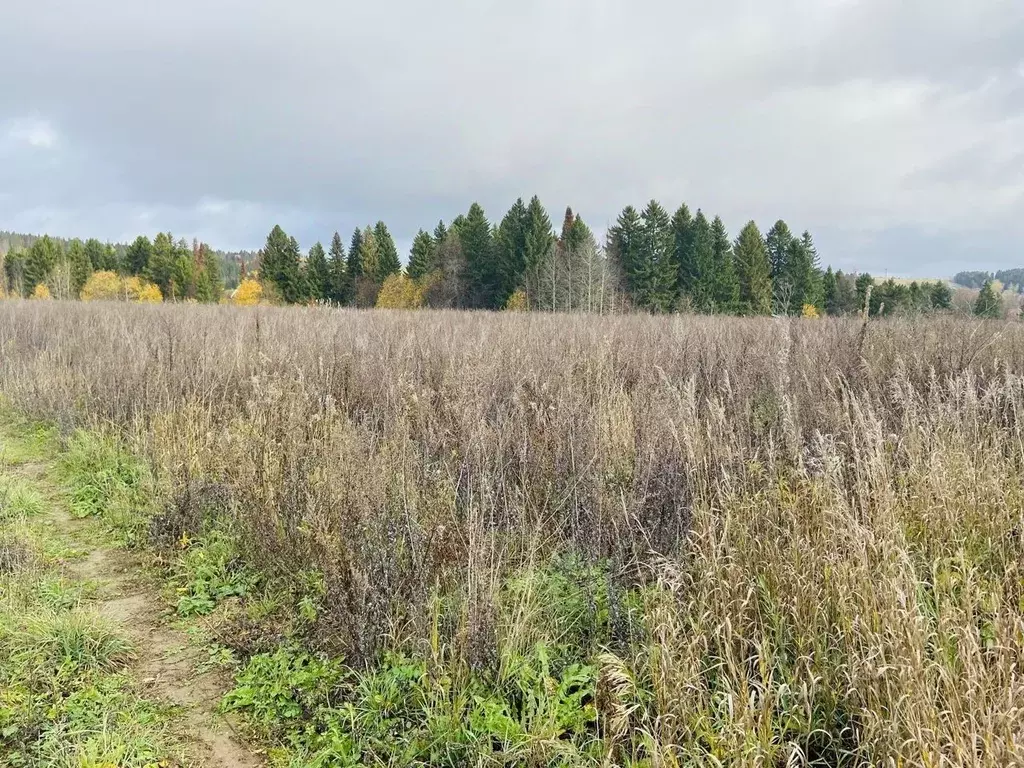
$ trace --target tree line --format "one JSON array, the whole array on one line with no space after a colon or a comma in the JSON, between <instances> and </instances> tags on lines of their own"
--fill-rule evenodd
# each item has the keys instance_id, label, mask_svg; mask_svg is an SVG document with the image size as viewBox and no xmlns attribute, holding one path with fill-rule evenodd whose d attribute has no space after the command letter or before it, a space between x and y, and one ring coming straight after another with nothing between
<instances>
[{"instance_id":1,"label":"tree line","mask_svg":"<svg viewBox=\"0 0 1024 768\"><path fill-rule=\"evenodd\" d=\"M876 282L869 274L849 274L822 268L811 233L796 234L780 219L763 236L755 221L748 222L733 240L721 219L682 205L671 215L655 200L640 209L624 207L601 246L584 220L568 207L558 232L537 196L526 202L519 198L497 224L491 224L479 203L447 224L442 220L430 231L421 228L414 238L404 271L393 239L384 221L355 230L346 243L336 231L327 250L318 241L304 257L297 241L276 225L258 256L258 275L270 298L288 303L327 302L344 306L413 308L516 309L603 312L631 309L653 312L686 311L743 315L853 313L867 307L872 314L949 309L953 295L945 282L902 284L890 279L875 287L869 301L867 288Z\"/></svg>"},{"instance_id":2,"label":"tree line","mask_svg":"<svg viewBox=\"0 0 1024 768\"><path fill-rule=\"evenodd\" d=\"M7 292L25 297L45 295L68 299L96 293L87 289L92 278L96 287L109 284L109 275L136 279L135 283L153 285L158 289L160 297L173 300L192 300L200 302L217 302L223 297L224 289L220 259L207 244L194 241L191 245L183 239L175 240L171 233L160 233L152 240L142 235L129 245L120 247L94 239L83 241L78 239L64 240L48 236L34 237L27 248L23 246L8 251L2 258L3 276Z\"/></svg>"},{"instance_id":3,"label":"tree line","mask_svg":"<svg viewBox=\"0 0 1024 768\"><path fill-rule=\"evenodd\" d=\"M356 229L346 241L336 231L326 248L318 241L304 254L296 239L275 225L259 253L225 254L160 232L152 241L144 235L127 245L0 233L0 253L8 249L2 271L9 292L29 297L40 285L59 298L79 297L91 275L99 272L135 277L156 286L164 300L220 301L227 287L243 284L238 303L321 303L360 307L491 309L604 312L629 310L757 315L843 315L868 310L873 316L951 309L953 293L945 282L876 281L869 275L823 269L810 232L796 233L780 219L764 234L752 220L732 239L721 218L681 205L671 214L657 201L623 208L601 245L581 216L568 207L557 231L537 195L526 202L519 198L496 224L490 222L481 206L474 202L466 213L416 233L404 268L394 239L384 221ZM983 314L991 314L1003 305L995 290L984 290Z\"/></svg>"}]
</instances>

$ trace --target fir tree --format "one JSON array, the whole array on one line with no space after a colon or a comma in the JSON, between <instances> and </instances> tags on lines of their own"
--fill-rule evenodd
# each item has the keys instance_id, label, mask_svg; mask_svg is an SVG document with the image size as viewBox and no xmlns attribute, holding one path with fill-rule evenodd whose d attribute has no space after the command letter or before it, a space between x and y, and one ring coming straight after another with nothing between
<instances>
[{"instance_id":1,"label":"fir tree","mask_svg":"<svg viewBox=\"0 0 1024 768\"><path fill-rule=\"evenodd\" d=\"M374 237L378 251L376 270L372 276L377 282L382 284L387 277L401 271L402 267L401 262L396 245L387 227L383 221L378 221L374 228Z\"/></svg>"},{"instance_id":2,"label":"fir tree","mask_svg":"<svg viewBox=\"0 0 1024 768\"><path fill-rule=\"evenodd\" d=\"M739 309L744 315L766 315L771 313L772 303L772 291L771 268L764 240L755 222L751 221L744 227L736 241L733 249L737 278L739 285Z\"/></svg>"},{"instance_id":3,"label":"fir tree","mask_svg":"<svg viewBox=\"0 0 1024 768\"><path fill-rule=\"evenodd\" d=\"M714 294L714 307L717 312L733 313L739 310L739 287L734 262L731 243L724 224L720 217L716 216L712 223L711 230L712 255L713 267L716 276Z\"/></svg>"},{"instance_id":4,"label":"fir tree","mask_svg":"<svg viewBox=\"0 0 1024 768\"><path fill-rule=\"evenodd\" d=\"M329 254L329 284L328 297L330 301L339 304L344 304L347 300L347 282L348 274L345 249L339 233L335 232L332 238Z\"/></svg>"},{"instance_id":5,"label":"fir tree","mask_svg":"<svg viewBox=\"0 0 1024 768\"><path fill-rule=\"evenodd\" d=\"M417 280L423 278L433 270L437 248L432 236L421 229L414 238L411 249L407 272L410 277Z\"/></svg>"},{"instance_id":6,"label":"fir tree","mask_svg":"<svg viewBox=\"0 0 1024 768\"><path fill-rule=\"evenodd\" d=\"M312 301L317 302L329 301L331 297L331 276L326 254L321 244L317 242L310 249L305 265L307 298Z\"/></svg>"}]
</instances>

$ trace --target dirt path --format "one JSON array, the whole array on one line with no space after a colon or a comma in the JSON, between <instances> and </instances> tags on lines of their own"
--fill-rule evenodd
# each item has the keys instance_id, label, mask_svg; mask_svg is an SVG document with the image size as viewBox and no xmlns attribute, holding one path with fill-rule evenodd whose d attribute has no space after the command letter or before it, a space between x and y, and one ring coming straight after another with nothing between
<instances>
[{"instance_id":1,"label":"dirt path","mask_svg":"<svg viewBox=\"0 0 1024 768\"><path fill-rule=\"evenodd\" d=\"M96 585L96 597L89 603L99 614L121 626L125 635L133 641L138 655L134 670L141 691L147 698L175 705L181 714L174 724L191 757L206 768L254 768L265 765L264 760L249 748L229 720L217 712L218 703L230 684L230 679L223 671L204 661L205 651L190 644L188 634L170 623L169 613L157 587L148 573L145 553L127 551L102 540L93 521L75 519L62 507L49 476L53 469L47 462L33 462L10 468L35 484L53 501L45 513L46 521L72 550L89 553L84 557L63 562L63 569L71 578Z\"/></svg>"}]
</instances>

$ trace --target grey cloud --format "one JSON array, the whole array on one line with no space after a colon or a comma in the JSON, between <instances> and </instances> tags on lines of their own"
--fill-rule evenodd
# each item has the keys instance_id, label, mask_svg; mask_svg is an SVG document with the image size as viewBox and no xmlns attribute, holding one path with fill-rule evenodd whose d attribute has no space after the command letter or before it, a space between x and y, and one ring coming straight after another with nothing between
<instances>
[{"instance_id":1,"label":"grey cloud","mask_svg":"<svg viewBox=\"0 0 1024 768\"><path fill-rule=\"evenodd\" d=\"M779 216L822 235L826 259L870 258L862 243L898 256L908 273L925 268L933 232L945 229L957 237L980 228L995 242L1024 235L1024 213L1009 160L1024 150L1018 123L1024 118L1024 5L1006 0L895 2L884 0L729 0L712 4L647 0L634 3L570 0L337 3L328 0L180 2L11 0L0 28L0 122L34 119L49 123L58 139L48 154L22 143L0 145L0 159L16 193L0 200L0 228L37 223L67 233L119 236L133 227L200 235L221 246L256 247L275 220L307 242L383 217L401 240L480 199L494 219L518 196L539 193L556 220L567 203L602 230L626 204L659 196L667 206L683 200L721 215L735 232L751 216L768 225Z\"/></svg>"}]
</instances>

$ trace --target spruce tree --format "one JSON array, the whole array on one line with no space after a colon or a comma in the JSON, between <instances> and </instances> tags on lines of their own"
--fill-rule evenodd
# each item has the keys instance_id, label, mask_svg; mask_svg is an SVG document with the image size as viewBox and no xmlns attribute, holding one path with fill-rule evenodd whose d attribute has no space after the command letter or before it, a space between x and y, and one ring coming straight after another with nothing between
<instances>
[{"instance_id":1,"label":"spruce tree","mask_svg":"<svg viewBox=\"0 0 1024 768\"><path fill-rule=\"evenodd\" d=\"M866 302L868 291L874 284L874 278L868 273L863 273L858 275L855 281L856 297L856 304L855 311L863 311Z\"/></svg>"},{"instance_id":2,"label":"spruce tree","mask_svg":"<svg viewBox=\"0 0 1024 768\"><path fill-rule=\"evenodd\" d=\"M772 291L771 268L765 242L755 222L751 221L742 230L734 245L733 251L739 288L739 308L742 313L748 315L771 315L772 303Z\"/></svg>"},{"instance_id":3,"label":"spruce tree","mask_svg":"<svg viewBox=\"0 0 1024 768\"><path fill-rule=\"evenodd\" d=\"M433 238L436 249L439 250L446 240L448 235L448 229L443 220L440 220L435 228L433 232Z\"/></svg>"},{"instance_id":4,"label":"spruce tree","mask_svg":"<svg viewBox=\"0 0 1024 768\"><path fill-rule=\"evenodd\" d=\"M524 271L528 274L535 274L549 257L555 240L550 219L539 199L535 194L531 199L527 207L524 243Z\"/></svg>"},{"instance_id":5,"label":"spruce tree","mask_svg":"<svg viewBox=\"0 0 1024 768\"><path fill-rule=\"evenodd\" d=\"M714 247L711 226L703 212L699 208L692 225L692 237L696 271L696 279L691 292L691 299L694 309L701 312L709 312L713 310L715 302L715 291L718 280L718 276L715 271Z\"/></svg>"},{"instance_id":6,"label":"spruce tree","mask_svg":"<svg viewBox=\"0 0 1024 768\"><path fill-rule=\"evenodd\" d=\"M699 274L693 227L693 218L688 207L684 202L673 215L672 224L674 245L673 250L673 259L677 272L677 287L681 297L689 297L692 301Z\"/></svg>"},{"instance_id":7,"label":"spruce tree","mask_svg":"<svg viewBox=\"0 0 1024 768\"><path fill-rule=\"evenodd\" d=\"M716 312L725 313L734 313L738 311L739 305L739 285L735 268L731 242L722 219L716 215L711 226L712 260L715 277L714 300L714 308Z\"/></svg>"},{"instance_id":8,"label":"spruce tree","mask_svg":"<svg viewBox=\"0 0 1024 768\"><path fill-rule=\"evenodd\" d=\"M939 310L949 310L952 306L952 292L948 284L944 281L937 281L931 288L930 294L931 308Z\"/></svg>"},{"instance_id":9,"label":"spruce tree","mask_svg":"<svg viewBox=\"0 0 1024 768\"><path fill-rule=\"evenodd\" d=\"M842 313L839 302L839 295L838 280L830 265L824 275L822 283L823 303L825 312L830 315L838 315Z\"/></svg>"},{"instance_id":10,"label":"spruce tree","mask_svg":"<svg viewBox=\"0 0 1024 768\"><path fill-rule=\"evenodd\" d=\"M91 263L84 249L84 245L80 239L74 239L69 243L66 254L67 260L69 264L72 290L75 296L78 296L93 271Z\"/></svg>"},{"instance_id":11,"label":"spruce tree","mask_svg":"<svg viewBox=\"0 0 1024 768\"><path fill-rule=\"evenodd\" d=\"M626 206L618 217L614 226L610 229L608 237L609 245L609 257L625 285L626 291L634 304L640 306L639 266L641 243L641 223L639 213L631 206Z\"/></svg>"},{"instance_id":12,"label":"spruce tree","mask_svg":"<svg viewBox=\"0 0 1024 768\"><path fill-rule=\"evenodd\" d=\"M317 242L310 249L306 263L306 284L307 298L312 301L317 302L329 301L331 297L331 276L326 254L321 244Z\"/></svg>"},{"instance_id":13,"label":"spruce tree","mask_svg":"<svg viewBox=\"0 0 1024 768\"><path fill-rule=\"evenodd\" d=\"M433 270L437 248L433 236L421 229L414 238L411 249L407 272L410 277L417 280L423 278Z\"/></svg>"},{"instance_id":14,"label":"spruce tree","mask_svg":"<svg viewBox=\"0 0 1024 768\"><path fill-rule=\"evenodd\" d=\"M996 292L993 285L993 281L990 279L985 281L974 304L974 315L983 318L995 319L1002 317L1003 311L1002 299Z\"/></svg>"},{"instance_id":15,"label":"spruce tree","mask_svg":"<svg viewBox=\"0 0 1024 768\"><path fill-rule=\"evenodd\" d=\"M152 244L148 237L140 235L126 250L124 265L127 274L141 276L146 274L153 248Z\"/></svg>"},{"instance_id":16,"label":"spruce tree","mask_svg":"<svg viewBox=\"0 0 1024 768\"><path fill-rule=\"evenodd\" d=\"M347 264L346 291L343 303L350 304L354 303L357 286L363 274L361 258L363 234L357 226L351 237Z\"/></svg>"},{"instance_id":17,"label":"spruce tree","mask_svg":"<svg viewBox=\"0 0 1024 768\"><path fill-rule=\"evenodd\" d=\"M171 233L159 232L154 239L152 250L148 262L145 275L147 279L158 286L163 296L170 298L171 294L170 286L173 276L176 255L175 246Z\"/></svg>"},{"instance_id":18,"label":"spruce tree","mask_svg":"<svg viewBox=\"0 0 1024 768\"><path fill-rule=\"evenodd\" d=\"M503 307L511 294L522 286L526 269L526 243L528 220L527 208L520 197L504 216L498 227L495 243L495 249L498 262L498 272L499 282L495 300L496 305Z\"/></svg>"},{"instance_id":19,"label":"spruce tree","mask_svg":"<svg viewBox=\"0 0 1024 768\"><path fill-rule=\"evenodd\" d=\"M453 228L458 235L466 268L466 287L468 291L468 306L476 308L499 308L496 300L501 282L494 253L495 248L490 225L481 206L474 202L471 206L463 221Z\"/></svg>"},{"instance_id":20,"label":"spruce tree","mask_svg":"<svg viewBox=\"0 0 1024 768\"><path fill-rule=\"evenodd\" d=\"M377 282L382 284L387 277L401 271L402 266L396 245L387 227L383 221L378 221L374 228L374 235L378 252L377 265L373 277Z\"/></svg>"},{"instance_id":21,"label":"spruce tree","mask_svg":"<svg viewBox=\"0 0 1024 768\"><path fill-rule=\"evenodd\" d=\"M45 284L55 266L62 256L62 252L59 243L48 236L44 235L35 241L29 249L24 264L24 277L26 293L30 295L37 284Z\"/></svg>"},{"instance_id":22,"label":"spruce tree","mask_svg":"<svg viewBox=\"0 0 1024 768\"><path fill-rule=\"evenodd\" d=\"M348 274L345 249L339 233L335 232L332 238L329 254L329 284L328 297L331 302L344 305L347 299L347 282Z\"/></svg>"},{"instance_id":23,"label":"spruce tree","mask_svg":"<svg viewBox=\"0 0 1024 768\"><path fill-rule=\"evenodd\" d=\"M301 281L299 247L295 239L288 236L280 226L275 226L268 236L266 243L259 257L259 271L261 279L275 288L281 299L288 303L295 303L302 300L304 291Z\"/></svg>"},{"instance_id":24,"label":"spruce tree","mask_svg":"<svg viewBox=\"0 0 1024 768\"><path fill-rule=\"evenodd\" d=\"M671 310L675 302L677 274L673 257L674 237L671 220L662 206L656 200L651 200L640 215L640 244L637 255L635 269L638 288L637 297L640 306L651 311L666 312Z\"/></svg>"},{"instance_id":25,"label":"spruce tree","mask_svg":"<svg viewBox=\"0 0 1024 768\"><path fill-rule=\"evenodd\" d=\"M361 268L360 279L380 284L378 277L380 270L380 250L376 235L375 229L367 226L363 231L359 248L359 261Z\"/></svg>"},{"instance_id":26,"label":"spruce tree","mask_svg":"<svg viewBox=\"0 0 1024 768\"><path fill-rule=\"evenodd\" d=\"M788 265L791 243L794 238L787 224L782 220L778 220L767 233L765 241L771 272L771 277L776 285L789 279Z\"/></svg>"}]
</instances>

